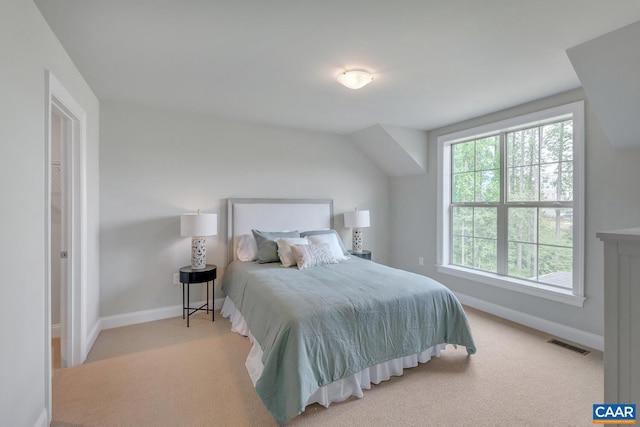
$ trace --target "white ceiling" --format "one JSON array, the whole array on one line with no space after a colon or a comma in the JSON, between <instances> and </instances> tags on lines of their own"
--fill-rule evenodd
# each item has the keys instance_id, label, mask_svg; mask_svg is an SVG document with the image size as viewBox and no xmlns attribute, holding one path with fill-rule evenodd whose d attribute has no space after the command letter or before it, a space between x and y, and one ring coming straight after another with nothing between
<instances>
[{"instance_id":1,"label":"white ceiling","mask_svg":"<svg viewBox=\"0 0 640 427\"><path fill-rule=\"evenodd\" d=\"M112 100L298 128L348 134L379 123L414 129L431 129L581 86L565 50L640 19L640 0L415 0L134 0L34 0L94 92L102 100ZM365 69L375 74L373 83L355 92L339 85L335 79L343 70L352 68Z\"/></svg>"}]
</instances>

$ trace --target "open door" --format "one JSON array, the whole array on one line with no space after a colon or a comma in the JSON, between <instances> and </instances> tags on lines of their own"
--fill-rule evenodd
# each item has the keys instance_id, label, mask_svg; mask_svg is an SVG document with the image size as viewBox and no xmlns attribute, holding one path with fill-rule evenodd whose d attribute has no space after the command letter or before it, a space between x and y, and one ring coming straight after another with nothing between
<instances>
[{"instance_id":1,"label":"open door","mask_svg":"<svg viewBox=\"0 0 640 427\"><path fill-rule=\"evenodd\" d=\"M59 262L60 292L60 326L62 366L72 367L80 364L85 360L87 353L86 308L86 208L86 112L52 74L46 71L45 128L45 205L48 209L45 224L45 344L45 380L48 384L46 402L50 422L52 411L51 387L52 365L51 341L52 329L52 266ZM60 232L60 247L52 247L52 215L55 192L55 177L54 149L59 150L60 164L59 174Z\"/></svg>"}]
</instances>

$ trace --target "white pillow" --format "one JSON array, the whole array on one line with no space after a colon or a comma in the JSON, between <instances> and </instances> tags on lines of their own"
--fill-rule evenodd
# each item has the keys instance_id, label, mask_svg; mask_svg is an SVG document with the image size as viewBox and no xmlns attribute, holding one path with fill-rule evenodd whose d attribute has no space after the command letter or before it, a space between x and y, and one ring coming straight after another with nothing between
<instances>
[{"instance_id":1,"label":"white pillow","mask_svg":"<svg viewBox=\"0 0 640 427\"><path fill-rule=\"evenodd\" d=\"M307 237L312 244L319 244L323 243L328 244L331 252L335 259L339 261L349 259L349 257L345 256L336 234L331 233L329 234L322 234L307 236Z\"/></svg>"},{"instance_id":2,"label":"white pillow","mask_svg":"<svg viewBox=\"0 0 640 427\"><path fill-rule=\"evenodd\" d=\"M245 234L240 237L236 251L237 256L240 261L252 261L256 260L257 256L257 245L255 240L252 235Z\"/></svg>"},{"instance_id":3,"label":"white pillow","mask_svg":"<svg viewBox=\"0 0 640 427\"><path fill-rule=\"evenodd\" d=\"M292 245L291 250L299 270L310 267L318 266L326 264L337 264L338 262L333 255L328 244L324 243L320 244Z\"/></svg>"},{"instance_id":4,"label":"white pillow","mask_svg":"<svg viewBox=\"0 0 640 427\"><path fill-rule=\"evenodd\" d=\"M279 256L281 263L283 267L289 267L296 266L296 261L291 251L291 245L309 245L309 240L305 237L301 238L280 238L276 239L278 256Z\"/></svg>"}]
</instances>

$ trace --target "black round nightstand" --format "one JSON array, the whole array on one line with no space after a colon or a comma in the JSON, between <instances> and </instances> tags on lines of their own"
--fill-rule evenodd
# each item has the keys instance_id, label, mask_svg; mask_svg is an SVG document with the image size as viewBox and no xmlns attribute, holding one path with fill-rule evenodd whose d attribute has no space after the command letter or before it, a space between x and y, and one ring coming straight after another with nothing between
<instances>
[{"instance_id":1,"label":"black round nightstand","mask_svg":"<svg viewBox=\"0 0 640 427\"><path fill-rule=\"evenodd\" d=\"M213 306L209 309L209 289L208 282L214 282L216 275L217 265L206 265L206 267L202 269L194 269L190 266L181 267L179 271L180 281L183 285L183 319L185 319L185 315L186 313L187 327L189 327L189 316L198 311L205 311L208 313L210 309L212 313L212 321L214 321ZM206 303L198 307L189 307L189 288L191 283L206 283Z\"/></svg>"},{"instance_id":2,"label":"black round nightstand","mask_svg":"<svg viewBox=\"0 0 640 427\"><path fill-rule=\"evenodd\" d=\"M364 250L360 252L355 252L351 250L347 251L352 255L363 259L370 260L371 260L371 251L367 250Z\"/></svg>"}]
</instances>

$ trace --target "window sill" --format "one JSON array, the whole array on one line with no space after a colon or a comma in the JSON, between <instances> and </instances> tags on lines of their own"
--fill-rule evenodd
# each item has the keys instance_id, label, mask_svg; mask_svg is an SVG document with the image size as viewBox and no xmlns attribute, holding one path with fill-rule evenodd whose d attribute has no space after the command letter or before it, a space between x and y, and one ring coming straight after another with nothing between
<instances>
[{"instance_id":1,"label":"window sill","mask_svg":"<svg viewBox=\"0 0 640 427\"><path fill-rule=\"evenodd\" d=\"M460 267L448 265L436 265L438 271L442 273L513 291L546 299L578 307L582 307L586 298L578 295L574 295L571 290L564 290L537 283L500 276L490 273L467 269Z\"/></svg>"}]
</instances>

